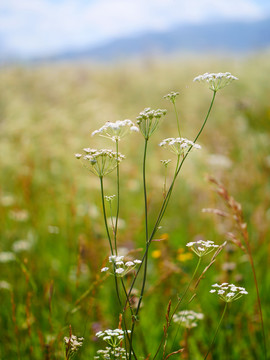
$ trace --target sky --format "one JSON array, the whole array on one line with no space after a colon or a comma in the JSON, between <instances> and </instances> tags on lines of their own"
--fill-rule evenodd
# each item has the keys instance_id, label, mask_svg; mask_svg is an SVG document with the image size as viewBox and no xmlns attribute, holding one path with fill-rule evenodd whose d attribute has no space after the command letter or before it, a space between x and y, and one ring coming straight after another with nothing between
<instances>
[{"instance_id":1,"label":"sky","mask_svg":"<svg viewBox=\"0 0 270 360\"><path fill-rule=\"evenodd\" d=\"M227 20L241 20L245 21L262 19L270 16L270 0L0 0L0 52L23 56L42 56L57 54L70 49L80 49L93 47L117 38L132 36L150 30L161 31L171 28L176 25L193 23L198 24L212 21Z\"/></svg>"}]
</instances>

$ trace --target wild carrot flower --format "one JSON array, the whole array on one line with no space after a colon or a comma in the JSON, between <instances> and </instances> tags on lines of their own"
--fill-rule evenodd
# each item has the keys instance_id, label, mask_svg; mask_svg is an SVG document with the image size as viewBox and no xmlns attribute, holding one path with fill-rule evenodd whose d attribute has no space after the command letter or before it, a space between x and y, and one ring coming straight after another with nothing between
<instances>
[{"instance_id":1,"label":"wild carrot flower","mask_svg":"<svg viewBox=\"0 0 270 360\"><path fill-rule=\"evenodd\" d=\"M137 259L130 261L124 261L124 256L119 256L113 255L109 257L109 262L112 264L111 269L108 267L103 267L100 272L106 272L110 270L110 274L115 274L116 276L121 277L125 275L132 270L139 264L143 261Z\"/></svg>"},{"instance_id":2,"label":"wild carrot flower","mask_svg":"<svg viewBox=\"0 0 270 360\"><path fill-rule=\"evenodd\" d=\"M204 256L208 254L214 250L216 248L218 248L218 245L215 245L214 242L209 240L205 241L201 240L199 240L195 242L190 242L185 245L190 248L194 253L200 257Z\"/></svg>"},{"instance_id":3,"label":"wild carrot flower","mask_svg":"<svg viewBox=\"0 0 270 360\"><path fill-rule=\"evenodd\" d=\"M101 338L109 345L114 348L118 347L124 338L127 334L131 333L131 331L129 330L125 331L121 329L113 329L115 330L107 329L109 330L100 331L96 333L96 337Z\"/></svg>"},{"instance_id":4,"label":"wild carrot flower","mask_svg":"<svg viewBox=\"0 0 270 360\"><path fill-rule=\"evenodd\" d=\"M209 89L216 92L217 91L223 88L228 85L233 81L239 79L227 72L225 73L206 73L202 75L195 77L193 81L203 82L209 85Z\"/></svg>"},{"instance_id":5,"label":"wild carrot flower","mask_svg":"<svg viewBox=\"0 0 270 360\"><path fill-rule=\"evenodd\" d=\"M244 295L248 294L244 287L240 287L233 285L235 284L222 283L221 285L217 284L211 286L215 289L210 290L210 293L217 293L218 296L219 294L220 299L226 302L226 303L231 302L237 300L243 296Z\"/></svg>"},{"instance_id":6,"label":"wild carrot flower","mask_svg":"<svg viewBox=\"0 0 270 360\"><path fill-rule=\"evenodd\" d=\"M175 92L174 91L170 92L171 93L165 95L163 98L170 101L171 101L174 105L176 97L179 95L179 92Z\"/></svg>"},{"instance_id":7,"label":"wild carrot flower","mask_svg":"<svg viewBox=\"0 0 270 360\"><path fill-rule=\"evenodd\" d=\"M143 136L147 139L152 135L158 126L160 120L167 112L168 111L163 109L151 110L151 108L145 108L139 115L137 118L137 123Z\"/></svg>"},{"instance_id":8,"label":"wild carrot flower","mask_svg":"<svg viewBox=\"0 0 270 360\"><path fill-rule=\"evenodd\" d=\"M190 147L198 149L201 149L201 146L197 144L196 144L189 140L185 138L182 138L178 137L176 138L168 138L163 140L163 141L158 145L165 148L169 150L175 154L184 156L185 155L185 151L189 149Z\"/></svg>"},{"instance_id":9,"label":"wild carrot flower","mask_svg":"<svg viewBox=\"0 0 270 360\"><path fill-rule=\"evenodd\" d=\"M99 129L92 132L92 136L96 135L97 134L103 137L108 138L115 142L118 141L126 135L132 132L137 132L139 131L138 127L134 125L134 123L130 120L127 119L122 121L119 120L115 122L106 122L104 126L103 126Z\"/></svg>"},{"instance_id":10,"label":"wild carrot flower","mask_svg":"<svg viewBox=\"0 0 270 360\"><path fill-rule=\"evenodd\" d=\"M108 174L114 170L117 166L117 164L121 162L125 157L125 156L119 153L113 152L112 150L104 149L99 150L88 148L84 149L85 155L79 154L75 154L76 158L81 160L84 166L90 171L97 176L102 177Z\"/></svg>"},{"instance_id":11,"label":"wild carrot flower","mask_svg":"<svg viewBox=\"0 0 270 360\"><path fill-rule=\"evenodd\" d=\"M83 344L84 337L78 338L74 335L69 336L71 337L64 337L65 348L66 352L66 359L69 360L73 358L76 354L79 349Z\"/></svg>"},{"instance_id":12,"label":"wild carrot flower","mask_svg":"<svg viewBox=\"0 0 270 360\"><path fill-rule=\"evenodd\" d=\"M184 327L190 329L194 327L197 327L198 324L197 323L198 320L202 320L204 318L204 314L200 313L197 313L191 310L183 310L173 315L173 320L174 322L179 324Z\"/></svg>"}]
</instances>

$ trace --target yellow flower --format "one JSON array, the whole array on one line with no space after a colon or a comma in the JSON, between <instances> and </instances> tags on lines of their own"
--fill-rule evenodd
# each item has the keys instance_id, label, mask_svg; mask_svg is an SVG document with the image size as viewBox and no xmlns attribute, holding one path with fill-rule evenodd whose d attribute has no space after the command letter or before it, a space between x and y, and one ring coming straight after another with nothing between
<instances>
[{"instance_id":1,"label":"yellow flower","mask_svg":"<svg viewBox=\"0 0 270 360\"><path fill-rule=\"evenodd\" d=\"M155 250L151 252L153 253L151 254L153 258L158 259L156 258L160 258L161 254L161 251L159 250Z\"/></svg>"}]
</instances>

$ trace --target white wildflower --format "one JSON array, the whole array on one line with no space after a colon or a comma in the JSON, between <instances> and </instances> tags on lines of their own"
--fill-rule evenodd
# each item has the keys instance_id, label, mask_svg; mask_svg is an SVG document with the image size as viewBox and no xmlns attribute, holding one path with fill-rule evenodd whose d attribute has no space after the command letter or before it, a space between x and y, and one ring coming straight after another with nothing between
<instances>
[{"instance_id":1,"label":"white wildflower","mask_svg":"<svg viewBox=\"0 0 270 360\"><path fill-rule=\"evenodd\" d=\"M115 142L118 141L126 135L132 132L137 132L139 131L138 127L134 125L134 123L130 120L127 119L122 121L119 120L115 122L106 122L104 126L103 126L99 129L93 132L92 131L92 136L96 135L97 134L103 137L108 138Z\"/></svg>"},{"instance_id":2,"label":"white wildflower","mask_svg":"<svg viewBox=\"0 0 270 360\"><path fill-rule=\"evenodd\" d=\"M203 82L209 85L209 89L216 92L217 91L223 88L228 85L233 81L239 79L227 72L225 73L206 73L202 75L195 77L193 81Z\"/></svg>"},{"instance_id":3,"label":"white wildflower","mask_svg":"<svg viewBox=\"0 0 270 360\"><path fill-rule=\"evenodd\" d=\"M175 102L176 97L179 95L179 92L175 92L174 91L170 92L171 93L165 95L164 97L163 95L163 98L170 101L174 104Z\"/></svg>"},{"instance_id":4,"label":"white wildflower","mask_svg":"<svg viewBox=\"0 0 270 360\"><path fill-rule=\"evenodd\" d=\"M211 288L210 293L218 292L217 293L221 299L226 302L231 302L239 299L242 295L246 295L249 293L243 287L239 287L233 284L223 283L221 285L215 284L211 286L214 287L218 289L219 290L214 289L212 289Z\"/></svg>"},{"instance_id":5,"label":"white wildflower","mask_svg":"<svg viewBox=\"0 0 270 360\"><path fill-rule=\"evenodd\" d=\"M125 156L119 153L114 152L108 149L104 149L98 150L89 148L85 148L84 151L86 155L82 155L80 158L75 155L78 159L80 159L85 167L94 174L100 177L102 177L108 174L114 170L117 166L125 157Z\"/></svg>"},{"instance_id":6,"label":"white wildflower","mask_svg":"<svg viewBox=\"0 0 270 360\"><path fill-rule=\"evenodd\" d=\"M153 110L150 108L145 108L139 115L137 118L137 123L143 136L147 139L152 135L157 128L159 124L160 119L166 114L167 110L161 109Z\"/></svg>"},{"instance_id":7,"label":"white wildflower","mask_svg":"<svg viewBox=\"0 0 270 360\"><path fill-rule=\"evenodd\" d=\"M16 260L15 254L12 252L0 252L0 263L5 263L10 262Z\"/></svg>"},{"instance_id":8,"label":"white wildflower","mask_svg":"<svg viewBox=\"0 0 270 360\"><path fill-rule=\"evenodd\" d=\"M66 359L72 359L75 355L79 349L83 344L84 338L82 337L79 338L74 335L72 335L68 337L64 337L64 341L66 349Z\"/></svg>"},{"instance_id":9,"label":"white wildflower","mask_svg":"<svg viewBox=\"0 0 270 360\"><path fill-rule=\"evenodd\" d=\"M125 336L131 332L130 330L125 331L121 329L116 329L112 330L110 329L106 329L108 330L100 331L97 334L96 332L96 336L103 339L109 345L113 348L118 348L122 340Z\"/></svg>"},{"instance_id":10,"label":"white wildflower","mask_svg":"<svg viewBox=\"0 0 270 360\"><path fill-rule=\"evenodd\" d=\"M165 148L169 150L175 154L184 156L187 151L192 148L199 149L201 149L201 146L197 144L196 144L189 140L185 138L181 138L177 137L178 138L166 138L158 145Z\"/></svg>"},{"instance_id":11,"label":"white wildflower","mask_svg":"<svg viewBox=\"0 0 270 360\"><path fill-rule=\"evenodd\" d=\"M184 327L189 329L197 326L197 322L198 320L202 320L204 318L204 314L200 313L197 313L191 310L185 310L178 312L179 313L173 315L173 320L174 322L179 324Z\"/></svg>"},{"instance_id":12,"label":"white wildflower","mask_svg":"<svg viewBox=\"0 0 270 360\"><path fill-rule=\"evenodd\" d=\"M214 242L209 240L205 241L203 240L199 240L195 242L190 242L185 245L190 248L194 253L200 257L204 256L208 254L218 247L218 245L214 244ZM215 285L217 285L216 283Z\"/></svg>"},{"instance_id":13,"label":"white wildflower","mask_svg":"<svg viewBox=\"0 0 270 360\"><path fill-rule=\"evenodd\" d=\"M141 260L136 259L132 261L124 261L124 256L111 255L109 258L110 267L111 268L107 267L101 269L101 272L104 272L110 270L110 274L115 275L121 277L125 276L128 272L132 271L137 265L141 263Z\"/></svg>"}]
</instances>

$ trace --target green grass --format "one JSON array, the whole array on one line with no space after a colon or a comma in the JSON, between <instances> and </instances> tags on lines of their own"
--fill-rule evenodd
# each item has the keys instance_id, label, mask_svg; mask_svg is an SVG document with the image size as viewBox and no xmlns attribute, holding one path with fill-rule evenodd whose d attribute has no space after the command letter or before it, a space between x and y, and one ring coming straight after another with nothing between
<instances>
[{"instance_id":1,"label":"green grass","mask_svg":"<svg viewBox=\"0 0 270 360\"><path fill-rule=\"evenodd\" d=\"M147 186L149 193L149 222L152 226L162 200L162 190L164 175L160 159L172 158L170 153L157 146L163 138L178 136L172 106L161 97L173 90L181 92L177 102L183 136L191 139L195 137L211 100L211 92L201 84L191 82L195 76L205 72L229 71L240 79L219 92L207 126L199 140L203 150L192 154L183 167L158 236L168 233L168 240L152 243L150 252L149 275L135 346L142 349L142 355L154 352L162 335L167 305L170 299L175 303L178 295L183 292L196 265L196 258L185 261L178 261L179 249L184 248L186 243L198 237L213 240L220 245L226 238L226 233L232 229L229 222L201 212L202 208L223 206L205 178L205 174L211 174L222 181L236 200L242 204L249 231L259 284L267 335L269 327L269 312L268 299L270 279L266 270L269 260L270 178L270 109L269 102L270 84L267 77L270 70L269 53L259 56L240 59L185 61L144 61L106 67L94 65L49 65L30 68L2 68L0 72L0 112L1 192L0 223L1 235L0 252L13 251L14 243L20 240L32 241L32 249L15 253L19 261L0 263L0 280L10 283L10 290L0 289L1 305L0 326L1 330L0 359L64 359L63 337L68 335L68 325L72 324L73 334L85 337L85 342L77 357L81 359L92 359L97 349L104 346L93 337L96 331L107 328L116 328L118 324L117 305L113 279L101 277L100 270L109 253L102 217L98 179L81 167L73 155L84 147L112 147L110 142L97 137L91 138L91 132L108 121L128 119L134 120L144 107L167 108L169 113L149 143ZM222 311L223 304L208 292L214 282L227 280L245 285L249 295L230 305L213 351L213 359L263 359L263 349L255 290L250 265L241 251L233 245L222 252L198 287L196 297L188 308L205 313L205 318L197 328L191 330L189 340L190 359L202 359L207 351ZM125 222L119 233L119 245L130 249L138 249L137 256L141 258L144 241L143 199L141 174L144 140L138 135L132 135L120 143L120 151L128 157L121 163L121 203L120 216ZM113 174L104 180L106 195L117 193ZM224 270L224 263L236 263L232 272ZM181 328L175 345L183 342L184 334ZM23 221L17 221L23 210L27 215ZM161 250L158 258L153 257L155 250ZM201 271L208 263L210 259L204 259ZM217 160L213 155L221 155L225 157Z\"/></svg>"}]
</instances>

